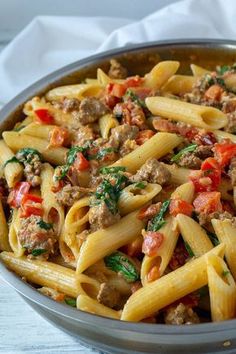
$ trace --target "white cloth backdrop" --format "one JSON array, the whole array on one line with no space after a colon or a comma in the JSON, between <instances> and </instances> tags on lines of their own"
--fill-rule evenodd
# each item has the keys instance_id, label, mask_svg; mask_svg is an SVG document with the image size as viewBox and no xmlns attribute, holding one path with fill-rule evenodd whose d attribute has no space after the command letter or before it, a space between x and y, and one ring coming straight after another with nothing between
<instances>
[{"instance_id":1,"label":"white cloth backdrop","mask_svg":"<svg viewBox=\"0 0 236 354\"><path fill-rule=\"evenodd\" d=\"M184 0L159 10L137 22L129 19L118 18L62 17L37 17L0 53L0 104L4 104L29 85L45 75L67 64L100 51L123 46L130 43L138 43L156 40L188 38L219 38L236 39L236 0Z\"/></svg>"}]
</instances>

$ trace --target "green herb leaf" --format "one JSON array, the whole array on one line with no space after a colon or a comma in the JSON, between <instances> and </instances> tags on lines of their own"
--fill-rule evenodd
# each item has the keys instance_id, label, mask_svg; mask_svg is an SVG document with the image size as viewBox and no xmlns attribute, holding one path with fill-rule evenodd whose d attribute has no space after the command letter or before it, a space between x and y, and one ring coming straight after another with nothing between
<instances>
[{"instance_id":1,"label":"green herb leaf","mask_svg":"<svg viewBox=\"0 0 236 354\"><path fill-rule=\"evenodd\" d=\"M72 307L76 307L76 299L72 298L65 298L64 300L66 304Z\"/></svg>"},{"instance_id":2,"label":"green herb leaf","mask_svg":"<svg viewBox=\"0 0 236 354\"><path fill-rule=\"evenodd\" d=\"M231 67L227 65L225 65L217 67L217 73L221 75L226 74L224 73L231 70Z\"/></svg>"},{"instance_id":3,"label":"green herb leaf","mask_svg":"<svg viewBox=\"0 0 236 354\"><path fill-rule=\"evenodd\" d=\"M185 241L184 240L185 247L190 257L194 257L194 254L189 244Z\"/></svg>"},{"instance_id":4,"label":"green herb leaf","mask_svg":"<svg viewBox=\"0 0 236 354\"><path fill-rule=\"evenodd\" d=\"M20 163L20 162L14 155L12 158L8 160L4 163L3 167L6 167L7 164L12 163Z\"/></svg>"},{"instance_id":5,"label":"green herb leaf","mask_svg":"<svg viewBox=\"0 0 236 354\"><path fill-rule=\"evenodd\" d=\"M86 148L79 146L75 146L71 148L70 149L67 154L67 159L66 164L70 166L75 162L77 155L79 152L83 152L82 153L86 151Z\"/></svg>"},{"instance_id":6,"label":"green herb leaf","mask_svg":"<svg viewBox=\"0 0 236 354\"><path fill-rule=\"evenodd\" d=\"M189 152L194 152L196 149L198 145L196 144L192 144L188 146L180 151L175 155L172 157L170 161L173 162L178 162L183 155Z\"/></svg>"},{"instance_id":7,"label":"green herb leaf","mask_svg":"<svg viewBox=\"0 0 236 354\"><path fill-rule=\"evenodd\" d=\"M33 250L32 250L31 254L36 257L45 253L46 252L48 251L45 249L35 249Z\"/></svg>"},{"instance_id":8,"label":"green herb leaf","mask_svg":"<svg viewBox=\"0 0 236 354\"><path fill-rule=\"evenodd\" d=\"M216 234L213 233L205 229L205 230L207 234L214 246L216 246L220 244L220 243L216 235Z\"/></svg>"},{"instance_id":9,"label":"green herb leaf","mask_svg":"<svg viewBox=\"0 0 236 354\"><path fill-rule=\"evenodd\" d=\"M122 172L126 171L126 167L122 166L115 166L113 167L104 167L100 168L99 172L102 174L112 174L120 172Z\"/></svg>"},{"instance_id":10,"label":"green herb leaf","mask_svg":"<svg viewBox=\"0 0 236 354\"><path fill-rule=\"evenodd\" d=\"M101 160L107 155L113 152L118 152L117 148L109 147L108 148L104 148L100 149L98 153L94 155L88 155L88 160Z\"/></svg>"},{"instance_id":11,"label":"green herb leaf","mask_svg":"<svg viewBox=\"0 0 236 354\"><path fill-rule=\"evenodd\" d=\"M222 275L224 277L225 277L229 274L231 273L227 270L223 270Z\"/></svg>"},{"instance_id":12,"label":"green herb leaf","mask_svg":"<svg viewBox=\"0 0 236 354\"><path fill-rule=\"evenodd\" d=\"M169 207L170 201L171 200L167 200L164 202L163 203L159 212L154 218L152 218L148 225L147 231L157 231L166 223L164 219L164 215L167 211Z\"/></svg>"},{"instance_id":13,"label":"green herb leaf","mask_svg":"<svg viewBox=\"0 0 236 354\"><path fill-rule=\"evenodd\" d=\"M18 160L21 162L23 162L27 159L29 155L37 155L40 159L42 162L42 157L39 151L35 149L31 148L23 148L19 150L16 155Z\"/></svg>"},{"instance_id":14,"label":"green herb leaf","mask_svg":"<svg viewBox=\"0 0 236 354\"><path fill-rule=\"evenodd\" d=\"M128 98L129 98L134 102L138 104L140 106L144 108L146 108L146 106L145 101L139 98L132 90L133 89L127 89L126 94L125 92L125 97Z\"/></svg>"},{"instance_id":15,"label":"green herb leaf","mask_svg":"<svg viewBox=\"0 0 236 354\"><path fill-rule=\"evenodd\" d=\"M53 228L53 225L50 223L45 222L42 218L41 220L37 222L37 225L41 228L45 230L49 230Z\"/></svg>"},{"instance_id":16,"label":"green herb leaf","mask_svg":"<svg viewBox=\"0 0 236 354\"><path fill-rule=\"evenodd\" d=\"M115 252L110 255L104 258L105 266L117 273L121 274L127 282L134 282L138 280L139 278L139 274L136 268L132 262L123 254L120 252Z\"/></svg>"},{"instance_id":17,"label":"green herb leaf","mask_svg":"<svg viewBox=\"0 0 236 354\"><path fill-rule=\"evenodd\" d=\"M143 181L142 182L138 182L133 186L138 189L143 189L147 186L147 182Z\"/></svg>"}]
</instances>

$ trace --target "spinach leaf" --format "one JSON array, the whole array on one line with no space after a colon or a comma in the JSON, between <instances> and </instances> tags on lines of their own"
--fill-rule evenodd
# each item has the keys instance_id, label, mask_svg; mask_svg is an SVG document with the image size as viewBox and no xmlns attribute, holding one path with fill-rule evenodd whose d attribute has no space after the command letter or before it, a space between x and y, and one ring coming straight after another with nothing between
<instances>
[{"instance_id":1,"label":"spinach leaf","mask_svg":"<svg viewBox=\"0 0 236 354\"><path fill-rule=\"evenodd\" d=\"M194 152L196 149L198 145L196 144L192 144L188 146L180 151L175 155L172 157L170 161L173 162L178 162L183 155L189 152Z\"/></svg>"},{"instance_id":2,"label":"spinach leaf","mask_svg":"<svg viewBox=\"0 0 236 354\"><path fill-rule=\"evenodd\" d=\"M139 189L143 189L147 186L147 182L143 181L139 182L137 182L134 186L134 187Z\"/></svg>"},{"instance_id":3,"label":"spinach leaf","mask_svg":"<svg viewBox=\"0 0 236 354\"><path fill-rule=\"evenodd\" d=\"M185 241L184 240L185 247L190 257L194 257L194 254L189 244Z\"/></svg>"},{"instance_id":4,"label":"spinach leaf","mask_svg":"<svg viewBox=\"0 0 236 354\"><path fill-rule=\"evenodd\" d=\"M205 230L207 234L214 246L216 246L220 244L220 243L215 233L213 233L205 229Z\"/></svg>"},{"instance_id":5,"label":"spinach leaf","mask_svg":"<svg viewBox=\"0 0 236 354\"><path fill-rule=\"evenodd\" d=\"M162 205L160 210L158 214L153 217L149 223L147 229L149 231L158 231L166 222L164 219L164 215L167 211L169 207L170 201L171 200L166 200Z\"/></svg>"},{"instance_id":6,"label":"spinach leaf","mask_svg":"<svg viewBox=\"0 0 236 354\"><path fill-rule=\"evenodd\" d=\"M126 171L126 167L122 166L115 166L113 167L104 167L100 168L99 172L102 174L112 174L120 172L122 172Z\"/></svg>"},{"instance_id":7,"label":"spinach leaf","mask_svg":"<svg viewBox=\"0 0 236 354\"><path fill-rule=\"evenodd\" d=\"M221 75L226 74L224 73L228 71L231 70L231 67L227 65L222 65L224 66L219 66L217 69L217 73Z\"/></svg>"},{"instance_id":8,"label":"spinach leaf","mask_svg":"<svg viewBox=\"0 0 236 354\"><path fill-rule=\"evenodd\" d=\"M45 253L46 252L48 251L45 249L39 249L41 248L32 250L31 254L36 257Z\"/></svg>"},{"instance_id":9,"label":"spinach leaf","mask_svg":"<svg viewBox=\"0 0 236 354\"><path fill-rule=\"evenodd\" d=\"M42 159L42 157L39 151L33 148L24 148L20 149L17 153L17 157L19 161L20 160L22 163L26 158L27 160L28 155L38 155L41 161Z\"/></svg>"},{"instance_id":10,"label":"spinach leaf","mask_svg":"<svg viewBox=\"0 0 236 354\"><path fill-rule=\"evenodd\" d=\"M127 282L134 282L138 280L139 278L139 274L136 268L133 264L125 255L120 252L115 252L110 255L104 258L104 260L106 267L117 273L121 274Z\"/></svg>"},{"instance_id":11,"label":"spinach leaf","mask_svg":"<svg viewBox=\"0 0 236 354\"><path fill-rule=\"evenodd\" d=\"M88 155L88 160L101 160L107 155L113 152L117 152L118 151L117 148L109 147L107 148L103 148L99 150L97 154L92 155Z\"/></svg>"},{"instance_id":12,"label":"spinach leaf","mask_svg":"<svg viewBox=\"0 0 236 354\"><path fill-rule=\"evenodd\" d=\"M7 164L12 163L20 163L20 162L14 155L12 158L8 160L4 163L3 167L6 167Z\"/></svg>"},{"instance_id":13,"label":"spinach leaf","mask_svg":"<svg viewBox=\"0 0 236 354\"><path fill-rule=\"evenodd\" d=\"M222 276L225 277L229 274L231 273L227 270L223 270L222 272Z\"/></svg>"},{"instance_id":14,"label":"spinach leaf","mask_svg":"<svg viewBox=\"0 0 236 354\"><path fill-rule=\"evenodd\" d=\"M72 307L76 307L76 299L72 298L65 298L64 300L66 304Z\"/></svg>"},{"instance_id":15,"label":"spinach leaf","mask_svg":"<svg viewBox=\"0 0 236 354\"><path fill-rule=\"evenodd\" d=\"M49 230L53 228L53 225L50 223L45 222L42 218L41 220L37 222L37 224L40 228L45 230Z\"/></svg>"},{"instance_id":16,"label":"spinach leaf","mask_svg":"<svg viewBox=\"0 0 236 354\"><path fill-rule=\"evenodd\" d=\"M145 101L139 98L138 95L135 94L131 89L127 89L126 94L125 92L125 97L129 98L134 102L138 104L140 106L144 108L146 108L146 106Z\"/></svg>"},{"instance_id":17,"label":"spinach leaf","mask_svg":"<svg viewBox=\"0 0 236 354\"><path fill-rule=\"evenodd\" d=\"M86 148L79 146L75 146L71 148L70 149L67 154L67 159L66 164L70 166L75 162L76 158L78 153L80 152L84 153L86 150Z\"/></svg>"}]
</instances>

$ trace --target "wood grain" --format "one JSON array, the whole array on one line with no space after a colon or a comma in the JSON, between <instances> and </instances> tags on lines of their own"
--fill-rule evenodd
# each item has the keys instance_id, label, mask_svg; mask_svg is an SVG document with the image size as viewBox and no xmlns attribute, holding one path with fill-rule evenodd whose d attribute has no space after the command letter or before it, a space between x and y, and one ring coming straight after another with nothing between
<instances>
[{"instance_id":1,"label":"wood grain","mask_svg":"<svg viewBox=\"0 0 236 354\"><path fill-rule=\"evenodd\" d=\"M34 310L30 308L16 292L3 282L2 278L0 276L0 354L21 354L25 353L34 354L63 354L67 353L90 354L95 353L94 351L84 347L79 343L78 339L67 334L54 327L37 314Z\"/></svg>"}]
</instances>

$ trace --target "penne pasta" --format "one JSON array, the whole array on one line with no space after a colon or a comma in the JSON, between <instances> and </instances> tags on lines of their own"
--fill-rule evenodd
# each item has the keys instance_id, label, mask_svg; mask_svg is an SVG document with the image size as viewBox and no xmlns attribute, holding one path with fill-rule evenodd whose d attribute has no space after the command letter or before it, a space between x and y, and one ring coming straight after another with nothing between
<instances>
[{"instance_id":1,"label":"penne pasta","mask_svg":"<svg viewBox=\"0 0 236 354\"><path fill-rule=\"evenodd\" d=\"M12 220L10 224L9 231L9 242L10 246L16 257L20 257L20 256L24 255L25 251L24 247L23 247L19 241L18 237L18 233L20 226L20 214L19 216L20 211L16 209L13 209L12 214Z\"/></svg>"},{"instance_id":2,"label":"penne pasta","mask_svg":"<svg viewBox=\"0 0 236 354\"><path fill-rule=\"evenodd\" d=\"M179 95L191 92L198 79L199 78L193 77L195 76L179 75L173 75L166 83L162 88L161 91L164 93L171 93L175 95Z\"/></svg>"},{"instance_id":3,"label":"penne pasta","mask_svg":"<svg viewBox=\"0 0 236 354\"><path fill-rule=\"evenodd\" d=\"M208 258L212 253L222 257L224 253L224 245L222 244L214 248L210 251L202 256L186 264L185 265L153 282L146 285L134 293L127 302L122 312L121 320L128 321L139 321L147 317L151 316L159 310L179 299L206 285L208 280L207 277L207 262Z\"/></svg>"},{"instance_id":4,"label":"penne pasta","mask_svg":"<svg viewBox=\"0 0 236 354\"><path fill-rule=\"evenodd\" d=\"M212 322L222 321L231 319L235 317L236 307L236 285L234 280L228 269L226 263L220 257L215 255L208 256L207 265L207 269L209 292L210 298L211 312Z\"/></svg>"},{"instance_id":5,"label":"penne pasta","mask_svg":"<svg viewBox=\"0 0 236 354\"><path fill-rule=\"evenodd\" d=\"M67 153L68 149L61 147L52 147L48 148L48 143L46 140L24 134L21 134L17 132L9 131L3 132L3 137L6 144L15 152L16 152L20 149L32 146L40 152L45 160L53 164L63 165L65 161L65 157Z\"/></svg>"},{"instance_id":6,"label":"penne pasta","mask_svg":"<svg viewBox=\"0 0 236 354\"><path fill-rule=\"evenodd\" d=\"M91 83L81 84L68 85L57 87L49 91L46 95L47 100L49 101L60 100L66 97L69 98L76 98L81 100L82 99L86 97L92 96L96 96L100 93L101 89L101 86L97 83L99 82L89 82Z\"/></svg>"},{"instance_id":7,"label":"penne pasta","mask_svg":"<svg viewBox=\"0 0 236 354\"><path fill-rule=\"evenodd\" d=\"M155 115L159 115L165 118L171 119L176 121L180 121L191 125L210 130L223 128L227 124L228 120L227 116L221 111L215 108L211 107L202 106L190 103L184 102L174 99L163 97L148 97L145 101L147 106L151 113Z\"/></svg>"},{"instance_id":8,"label":"penne pasta","mask_svg":"<svg viewBox=\"0 0 236 354\"><path fill-rule=\"evenodd\" d=\"M119 125L119 124L118 120L111 115L112 114L108 114L103 116L99 119L99 127L101 135L103 138L108 139L111 132L111 129Z\"/></svg>"},{"instance_id":9,"label":"penne pasta","mask_svg":"<svg viewBox=\"0 0 236 354\"><path fill-rule=\"evenodd\" d=\"M77 267L77 273L81 273L85 270L90 266L114 251L123 246L127 244L138 236L144 226L144 222L137 218L138 212L132 212L121 219L120 221L106 229L102 229L95 232L89 235L86 240L83 244L81 248L78 260ZM99 243L99 249L97 246Z\"/></svg>"},{"instance_id":10,"label":"penne pasta","mask_svg":"<svg viewBox=\"0 0 236 354\"><path fill-rule=\"evenodd\" d=\"M4 171L4 175L6 179L9 188L11 188L15 186L17 182L21 180L23 173L23 168L21 164L13 161L8 163L14 156L13 152L11 150L4 141L5 140L0 140L0 162L3 166Z\"/></svg>"},{"instance_id":11,"label":"penne pasta","mask_svg":"<svg viewBox=\"0 0 236 354\"><path fill-rule=\"evenodd\" d=\"M177 146L181 143L182 139L175 134L165 133L156 133L153 137L148 140L142 145L130 153L126 155L122 158L115 162L112 166L123 166L127 168L127 171L133 173L137 171L149 158L154 157L158 159L166 154Z\"/></svg>"},{"instance_id":12,"label":"penne pasta","mask_svg":"<svg viewBox=\"0 0 236 354\"><path fill-rule=\"evenodd\" d=\"M29 124L25 127L26 128L21 129L21 134L26 134L31 136L36 137L43 139L48 140L50 139L50 135L55 127L57 126L53 125L48 125L44 124L44 125L37 123L33 122Z\"/></svg>"},{"instance_id":13,"label":"penne pasta","mask_svg":"<svg viewBox=\"0 0 236 354\"><path fill-rule=\"evenodd\" d=\"M9 243L8 234L8 227L1 200L0 201L0 251L11 251L11 248Z\"/></svg>"},{"instance_id":14,"label":"penne pasta","mask_svg":"<svg viewBox=\"0 0 236 354\"><path fill-rule=\"evenodd\" d=\"M120 312L118 311L113 310L101 304L97 301L85 295L79 295L77 299L77 309L88 312L94 314L110 318L116 319L120 319Z\"/></svg>"},{"instance_id":15,"label":"penne pasta","mask_svg":"<svg viewBox=\"0 0 236 354\"><path fill-rule=\"evenodd\" d=\"M196 77L198 77L208 74L210 74L210 71L200 66L193 64L190 65L193 75Z\"/></svg>"},{"instance_id":16,"label":"penne pasta","mask_svg":"<svg viewBox=\"0 0 236 354\"><path fill-rule=\"evenodd\" d=\"M179 67L179 62L175 61L162 61L154 66L152 70L147 74L145 76L143 85L145 86L156 90L161 88L168 80L171 77L175 74Z\"/></svg>"}]
</instances>

